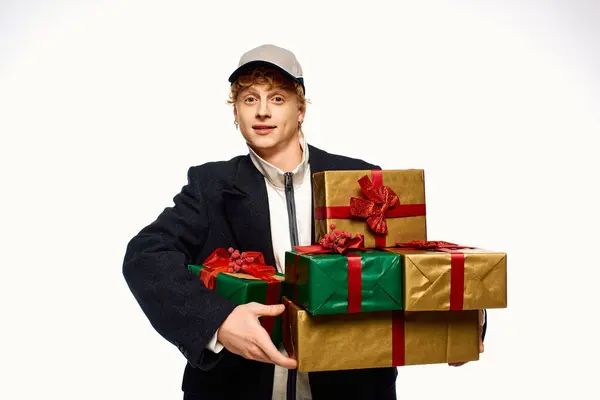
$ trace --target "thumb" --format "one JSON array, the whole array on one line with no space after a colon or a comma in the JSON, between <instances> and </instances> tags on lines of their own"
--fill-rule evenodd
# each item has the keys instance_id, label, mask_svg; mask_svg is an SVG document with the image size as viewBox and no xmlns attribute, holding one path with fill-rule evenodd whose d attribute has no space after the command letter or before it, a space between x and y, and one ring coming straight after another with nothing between
<instances>
[{"instance_id":1,"label":"thumb","mask_svg":"<svg viewBox=\"0 0 600 400\"><path fill-rule=\"evenodd\" d=\"M257 316L275 316L279 315L285 310L285 306L283 304L269 305L265 305L259 304L254 308L254 312L255 312Z\"/></svg>"}]
</instances>

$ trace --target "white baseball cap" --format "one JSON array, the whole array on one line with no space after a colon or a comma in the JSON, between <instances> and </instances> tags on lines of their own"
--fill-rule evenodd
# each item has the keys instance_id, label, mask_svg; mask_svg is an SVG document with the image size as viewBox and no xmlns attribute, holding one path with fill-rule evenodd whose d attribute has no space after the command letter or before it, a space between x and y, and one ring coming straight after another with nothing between
<instances>
[{"instance_id":1,"label":"white baseball cap","mask_svg":"<svg viewBox=\"0 0 600 400\"><path fill-rule=\"evenodd\" d=\"M265 44L250 50L244 54L240 59L238 67L229 77L229 82L233 83L242 72L246 71L250 68L261 65L266 65L275 68L301 85L306 94L303 76L302 69L295 55L289 50L270 44Z\"/></svg>"}]
</instances>

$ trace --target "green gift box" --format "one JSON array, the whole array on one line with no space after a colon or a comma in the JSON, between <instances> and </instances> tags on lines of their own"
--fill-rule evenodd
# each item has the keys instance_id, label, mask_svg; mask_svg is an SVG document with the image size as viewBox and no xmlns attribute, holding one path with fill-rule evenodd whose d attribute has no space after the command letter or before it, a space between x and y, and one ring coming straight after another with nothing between
<instances>
[{"instance_id":1,"label":"green gift box","mask_svg":"<svg viewBox=\"0 0 600 400\"><path fill-rule=\"evenodd\" d=\"M242 273L236 273L220 272L215 278L213 290L232 301L235 304L240 305L255 302L263 304L281 304L281 283L278 284L270 283L250 275ZM281 316L276 317L261 317L260 320L263 327L269 332L273 342L278 347L282 340L281 324ZM188 270L192 273L200 277L203 269L210 268L200 265L188 265ZM285 277L281 274L275 274L273 277L281 282Z\"/></svg>"},{"instance_id":2,"label":"green gift box","mask_svg":"<svg viewBox=\"0 0 600 400\"><path fill-rule=\"evenodd\" d=\"M296 251L285 252L285 276L284 295L313 315L320 315L399 310L403 309L403 278L401 257L392 253L373 250L324 254L306 254Z\"/></svg>"}]
</instances>

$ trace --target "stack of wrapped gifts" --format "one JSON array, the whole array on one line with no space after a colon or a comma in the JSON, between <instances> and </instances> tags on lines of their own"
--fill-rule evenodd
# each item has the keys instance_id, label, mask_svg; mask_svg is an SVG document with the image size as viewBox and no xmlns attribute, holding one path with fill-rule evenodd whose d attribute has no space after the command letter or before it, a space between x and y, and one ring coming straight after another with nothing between
<instances>
[{"instance_id":1,"label":"stack of wrapped gifts","mask_svg":"<svg viewBox=\"0 0 600 400\"><path fill-rule=\"evenodd\" d=\"M200 278L206 287L219 293L237 304L256 302L264 304L286 304L286 311L279 317L261 317L261 323L278 347L282 342L289 355L297 359L299 372L309 372L472 361L479 360L480 310L507 307L506 254L444 242L427 242L424 174L422 170L365 170L361 171L331 171L316 173L313 177L315 244L297 247L285 255L285 275L278 274L273 266L266 265L261 252L218 248L200 265L188 265L189 270Z\"/></svg>"},{"instance_id":2,"label":"stack of wrapped gifts","mask_svg":"<svg viewBox=\"0 0 600 400\"><path fill-rule=\"evenodd\" d=\"M315 245L299 246L286 254L285 280L283 284L282 301L287 306L282 318L283 342L288 353L297 359L299 372L328 371L424 364L465 362L479 360L480 310L507 306L506 254L448 243L427 241L424 174L422 170L369 170L363 171L331 171L316 173L313 178Z\"/></svg>"}]
</instances>

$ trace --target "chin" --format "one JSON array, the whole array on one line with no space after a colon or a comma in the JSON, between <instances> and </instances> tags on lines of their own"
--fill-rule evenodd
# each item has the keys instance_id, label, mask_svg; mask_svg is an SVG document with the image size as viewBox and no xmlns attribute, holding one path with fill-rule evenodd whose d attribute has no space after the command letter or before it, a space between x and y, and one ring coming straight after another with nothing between
<instances>
[{"instance_id":1,"label":"chin","mask_svg":"<svg viewBox=\"0 0 600 400\"><path fill-rule=\"evenodd\" d=\"M276 146L279 142L275 137L253 137L251 141L249 141L250 146L254 148L255 149L263 149L265 150L270 149Z\"/></svg>"}]
</instances>

